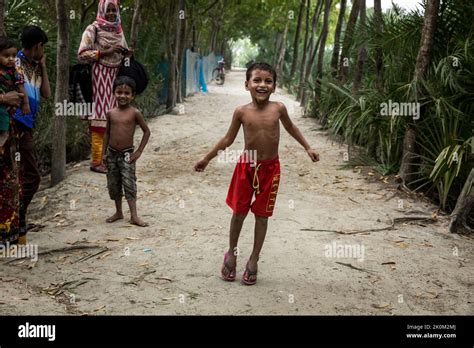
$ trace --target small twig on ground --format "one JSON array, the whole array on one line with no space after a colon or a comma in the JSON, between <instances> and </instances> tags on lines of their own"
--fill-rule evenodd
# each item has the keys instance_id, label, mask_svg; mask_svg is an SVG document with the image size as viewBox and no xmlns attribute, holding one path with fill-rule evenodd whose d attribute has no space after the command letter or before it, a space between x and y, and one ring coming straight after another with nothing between
<instances>
[{"instance_id":1,"label":"small twig on ground","mask_svg":"<svg viewBox=\"0 0 474 348\"><path fill-rule=\"evenodd\" d=\"M390 196L384 200L386 202L397 196L397 192L394 193Z\"/></svg>"},{"instance_id":2,"label":"small twig on ground","mask_svg":"<svg viewBox=\"0 0 474 348\"><path fill-rule=\"evenodd\" d=\"M83 257L73 262L74 263L81 262L96 256L101 254L109 250L109 248L105 247L103 249L97 252Z\"/></svg>"},{"instance_id":3,"label":"small twig on ground","mask_svg":"<svg viewBox=\"0 0 474 348\"><path fill-rule=\"evenodd\" d=\"M343 265L350 268L363 272L365 272L371 274L375 274L377 273L369 270L368 270L356 267L351 264L347 263L338 262L336 261L337 264Z\"/></svg>"},{"instance_id":4,"label":"small twig on ground","mask_svg":"<svg viewBox=\"0 0 474 348\"><path fill-rule=\"evenodd\" d=\"M401 217L393 218L394 223L399 223L409 221L420 221L428 223L433 223L439 221L430 216L414 216L410 217L406 216L407 217Z\"/></svg>"},{"instance_id":5,"label":"small twig on ground","mask_svg":"<svg viewBox=\"0 0 474 348\"><path fill-rule=\"evenodd\" d=\"M350 197L348 197L349 200L358 204L360 204L360 203Z\"/></svg>"},{"instance_id":6,"label":"small twig on ground","mask_svg":"<svg viewBox=\"0 0 474 348\"><path fill-rule=\"evenodd\" d=\"M299 229L302 231L310 231L327 232L331 232L339 234L348 235L363 233L370 232L374 232L394 229L394 223L392 219L392 225L387 227L381 228L370 229L358 230L345 231L339 230L318 229L307 228L305 229Z\"/></svg>"},{"instance_id":7,"label":"small twig on ground","mask_svg":"<svg viewBox=\"0 0 474 348\"><path fill-rule=\"evenodd\" d=\"M89 249L101 247L102 246L90 245L77 245L75 246L65 247L61 248L48 250L41 252L38 253L38 256L41 255L56 253L74 251L76 250ZM8 264L22 259L29 258L31 257L29 256L23 256L21 257L15 258L11 260L9 260L3 263Z\"/></svg>"},{"instance_id":8,"label":"small twig on ground","mask_svg":"<svg viewBox=\"0 0 474 348\"><path fill-rule=\"evenodd\" d=\"M395 229L395 224L410 221L416 221L428 223L434 223L438 221L430 216L409 216L405 217L401 217L393 218L390 226L382 228L367 229L361 230L352 230L346 231L340 230L318 229L309 228L299 229L302 231L330 232L339 234L348 235L363 233L370 232L375 232L380 231L391 230Z\"/></svg>"}]
</instances>

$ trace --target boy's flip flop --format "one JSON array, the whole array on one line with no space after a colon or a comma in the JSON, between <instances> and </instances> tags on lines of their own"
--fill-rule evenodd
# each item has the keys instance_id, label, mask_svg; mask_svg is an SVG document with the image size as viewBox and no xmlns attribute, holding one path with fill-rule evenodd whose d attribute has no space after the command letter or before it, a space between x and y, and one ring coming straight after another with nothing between
<instances>
[{"instance_id":1,"label":"boy's flip flop","mask_svg":"<svg viewBox=\"0 0 474 348\"><path fill-rule=\"evenodd\" d=\"M229 257L229 253L227 251L224 256L224 260L223 265L221 269L221 276L223 280L228 281L234 281L236 277L236 267L231 268L226 265L226 263ZM230 271L227 276L225 275L224 270L225 269L226 269Z\"/></svg>"},{"instance_id":2,"label":"boy's flip flop","mask_svg":"<svg viewBox=\"0 0 474 348\"><path fill-rule=\"evenodd\" d=\"M257 271L250 271L248 268L248 262L247 264L241 280L242 284L247 285L255 285L257 281ZM249 280L250 276L255 276L255 279L253 280Z\"/></svg>"}]
</instances>

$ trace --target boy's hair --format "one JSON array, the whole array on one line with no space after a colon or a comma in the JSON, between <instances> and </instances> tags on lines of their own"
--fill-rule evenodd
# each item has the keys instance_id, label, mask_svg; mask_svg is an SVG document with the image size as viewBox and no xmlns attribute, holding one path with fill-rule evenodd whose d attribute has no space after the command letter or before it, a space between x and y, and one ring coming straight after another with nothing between
<instances>
[{"instance_id":1,"label":"boy's hair","mask_svg":"<svg viewBox=\"0 0 474 348\"><path fill-rule=\"evenodd\" d=\"M253 70L261 70L270 72L273 75L274 85L276 85L277 75L276 71L270 64L263 62L258 62L251 64L248 68L246 72L246 81L249 81Z\"/></svg>"},{"instance_id":2,"label":"boy's hair","mask_svg":"<svg viewBox=\"0 0 474 348\"><path fill-rule=\"evenodd\" d=\"M39 43L45 44L48 42L48 38L45 32L39 27L34 25L30 25L23 28L21 35L21 37L22 47L26 49L30 49L34 46Z\"/></svg>"},{"instance_id":3,"label":"boy's hair","mask_svg":"<svg viewBox=\"0 0 474 348\"><path fill-rule=\"evenodd\" d=\"M113 85L113 93L114 93L117 87L122 85L126 85L129 86L134 94L136 93L136 85L135 81L131 77L122 75L116 78Z\"/></svg>"},{"instance_id":4,"label":"boy's hair","mask_svg":"<svg viewBox=\"0 0 474 348\"><path fill-rule=\"evenodd\" d=\"M12 39L8 37L4 36L0 36L0 51L14 47L16 48L17 47L16 42Z\"/></svg>"}]
</instances>

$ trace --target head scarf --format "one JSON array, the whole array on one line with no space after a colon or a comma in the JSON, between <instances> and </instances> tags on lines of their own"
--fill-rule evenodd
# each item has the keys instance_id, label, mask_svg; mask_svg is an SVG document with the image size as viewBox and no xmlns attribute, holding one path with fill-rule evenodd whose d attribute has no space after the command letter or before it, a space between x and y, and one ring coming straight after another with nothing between
<instances>
[{"instance_id":1,"label":"head scarf","mask_svg":"<svg viewBox=\"0 0 474 348\"><path fill-rule=\"evenodd\" d=\"M97 13L96 20L96 24L102 29L108 31L113 31L117 33L121 33L122 29L120 13L120 0L100 0ZM115 22L110 22L106 20L106 14L109 4L113 4L117 9L117 17Z\"/></svg>"},{"instance_id":2,"label":"head scarf","mask_svg":"<svg viewBox=\"0 0 474 348\"><path fill-rule=\"evenodd\" d=\"M96 50L100 51L117 45L128 49L128 46L122 29L119 8L120 0L100 0L96 20L90 25L86 29L83 34L78 54L80 63L88 63L89 56L91 57L89 63L95 59L96 55ZM100 58L100 64L110 67L119 67L122 62L123 56L120 52ZM114 4L117 9L117 18L115 22L110 22L105 19L105 15L109 4Z\"/></svg>"}]
</instances>

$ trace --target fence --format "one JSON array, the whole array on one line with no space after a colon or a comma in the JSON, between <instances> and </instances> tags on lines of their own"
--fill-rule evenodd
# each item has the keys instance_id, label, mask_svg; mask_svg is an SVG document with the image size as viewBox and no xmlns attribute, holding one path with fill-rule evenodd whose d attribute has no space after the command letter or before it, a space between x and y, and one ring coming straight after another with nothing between
<instances>
[{"instance_id":1,"label":"fence","mask_svg":"<svg viewBox=\"0 0 474 348\"><path fill-rule=\"evenodd\" d=\"M207 92L207 83L212 80L212 72L217 66L217 59L215 54L211 52L209 55L203 57L199 57L199 54L187 49L186 52L184 68L185 67L184 75L185 77L185 95L187 96L201 91L203 92Z\"/></svg>"}]
</instances>

